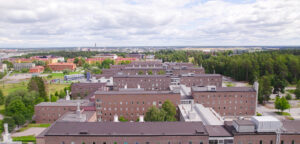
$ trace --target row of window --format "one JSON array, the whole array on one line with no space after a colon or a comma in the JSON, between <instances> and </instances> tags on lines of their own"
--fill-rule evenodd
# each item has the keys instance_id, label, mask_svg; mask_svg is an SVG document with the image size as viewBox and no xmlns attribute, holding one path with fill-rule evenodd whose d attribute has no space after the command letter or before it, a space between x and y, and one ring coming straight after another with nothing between
<instances>
[{"instance_id":1,"label":"row of window","mask_svg":"<svg viewBox=\"0 0 300 144\"><path fill-rule=\"evenodd\" d=\"M93 142L90 144L108 144L108 142L99 142L95 143L97 142ZM201 141L198 143L194 143L191 141L189 141L188 144L203 144L203 141ZM135 144L150 144L150 142L141 143L139 142L135 142ZM81 144L89 144L91 143L81 142ZM128 144L128 142L121 142L123 143L119 143L122 144ZM184 144L181 142L175 142L179 144ZM67 144L64 142L64 141L60 143L62 144ZM72 142L70 143L72 144L76 144L78 143ZM113 142L113 144L118 144L118 142ZM155 144L160 144L160 142L156 142ZM169 142L166 144L171 144L171 142ZM172 143L174 143L173 141Z\"/></svg>"},{"instance_id":2,"label":"row of window","mask_svg":"<svg viewBox=\"0 0 300 144\"><path fill-rule=\"evenodd\" d=\"M255 144L251 141L247 142L248 143L244 143L241 141L239 141L238 144ZM271 140L269 144L275 144L276 142L277 141L273 142L273 140ZM281 139L280 144L285 144L284 140L282 140ZM260 139L259 144L264 144L262 140L261 141ZM292 139L291 144L295 144L295 141L293 140ZM267 144L266 142L265 144Z\"/></svg>"}]
</instances>

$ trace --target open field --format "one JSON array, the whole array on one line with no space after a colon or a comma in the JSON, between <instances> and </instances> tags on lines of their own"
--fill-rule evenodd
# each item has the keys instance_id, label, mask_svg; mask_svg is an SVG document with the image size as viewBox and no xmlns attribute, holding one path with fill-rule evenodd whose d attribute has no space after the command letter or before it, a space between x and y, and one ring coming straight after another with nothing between
<instances>
[{"instance_id":1,"label":"open field","mask_svg":"<svg viewBox=\"0 0 300 144\"><path fill-rule=\"evenodd\" d=\"M64 89L64 88L69 86L71 84L49 84L47 85L48 87L48 92L49 96L50 94L54 94L57 90L59 93L59 91Z\"/></svg>"}]
</instances>

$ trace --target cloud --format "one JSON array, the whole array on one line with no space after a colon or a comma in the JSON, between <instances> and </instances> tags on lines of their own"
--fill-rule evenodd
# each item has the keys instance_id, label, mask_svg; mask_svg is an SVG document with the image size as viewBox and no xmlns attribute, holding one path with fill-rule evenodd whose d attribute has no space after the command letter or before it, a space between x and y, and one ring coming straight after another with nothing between
<instances>
[{"instance_id":1,"label":"cloud","mask_svg":"<svg viewBox=\"0 0 300 144\"><path fill-rule=\"evenodd\" d=\"M249 0L241 2L237 0L204 0L200 1L196 0L145 0L141 1L137 0L87 0L83 1L79 0L42 0L38 1L30 0L24 0L20 1L16 0L0 0L0 47L19 47L74 46L87 46L92 45L96 42L98 46L151 45L296 45L300 45L300 0Z\"/></svg>"}]
</instances>

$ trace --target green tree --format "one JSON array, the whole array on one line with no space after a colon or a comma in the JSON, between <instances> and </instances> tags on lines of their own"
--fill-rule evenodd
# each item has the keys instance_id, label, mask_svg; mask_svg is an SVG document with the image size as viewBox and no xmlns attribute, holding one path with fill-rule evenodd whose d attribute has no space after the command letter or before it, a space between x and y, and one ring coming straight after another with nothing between
<instances>
[{"instance_id":1,"label":"green tree","mask_svg":"<svg viewBox=\"0 0 300 144\"><path fill-rule=\"evenodd\" d=\"M5 98L1 89L0 90L0 105L3 105L5 101Z\"/></svg>"},{"instance_id":2,"label":"green tree","mask_svg":"<svg viewBox=\"0 0 300 144\"><path fill-rule=\"evenodd\" d=\"M260 78L259 83L259 88L258 97L259 103L264 103L270 99L270 96L272 92L271 80L270 79L268 76L264 76Z\"/></svg>"},{"instance_id":3,"label":"green tree","mask_svg":"<svg viewBox=\"0 0 300 144\"><path fill-rule=\"evenodd\" d=\"M51 94L51 102L56 102L58 98L57 97L57 96Z\"/></svg>"},{"instance_id":4,"label":"green tree","mask_svg":"<svg viewBox=\"0 0 300 144\"><path fill-rule=\"evenodd\" d=\"M298 81L295 92L295 95L297 99L300 99L300 81Z\"/></svg>"},{"instance_id":5,"label":"green tree","mask_svg":"<svg viewBox=\"0 0 300 144\"><path fill-rule=\"evenodd\" d=\"M20 99L16 99L16 100L11 101L5 109L7 115L12 116L13 116L13 115L18 113L19 114L23 114L27 112L26 109L25 105L24 104Z\"/></svg>"},{"instance_id":6,"label":"green tree","mask_svg":"<svg viewBox=\"0 0 300 144\"><path fill-rule=\"evenodd\" d=\"M63 69L63 74L65 75L69 75L71 71L69 69L65 69L64 71Z\"/></svg>"},{"instance_id":7,"label":"green tree","mask_svg":"<svg viewBox=\"0 0 300 144\"><path fill-rule=\"evenodd\" d=\"M163 103L162 108L166 113L165 121L176 121L176 117L175 119L176 113L176 108L173 103L168 100L167 100Z\"/></svg>"},{"instance_id":8,"label":"green tree","mask_svg":"<svg viewBox=\"0 0 300 144\"><path fill-rule=\"evenodd\" d=\"M165 73L165 71L161 70L157 73L160 75L164 75Z\"/></svg>"},{"instance_id":9,"label":"green tree","mask_svg":"<svg viewBox=\"0 0 300 144\"><path fill-rule=\"evenodd\" d=\"M10 117L5 117L2 121L1 126L1 130L4 131L4 129L3 124L6 123L8 124L8 131L11 132L15 129L16 125L14 119Z\"/></svg>"},{"instance_id":10,"label":"green tree","mask_svg":"<svg viewBox=\"0 0 300 144\"><path fill-rule=\"evenodd\" d=\"M52 73L52 69L48 66L45 66L44 73Z\"/></svg>"},{"instance_id":11,"label":"green tree","mask_svg":"<svg viewBox=\"0 0 300 144\"><path fill-rule=\"evenodd\" d=\"M41 77L32 77L29 82L28 85L28 91L35 91L39 93L40 97L44 99L44 101L48 101L48 98L46 88L46 81Z\"/></svg>"},{"instance_id":12,"label":"green tree","mask_svg":"<svg viewBox=\"0 0 300 144\"><path fill-rule=\"evenodd\" d=\"M13 114L12 117L14 120L16 125L19 126L24 125L26 122L26 120L23 114L17 113L15 114Z\"/></svg>"},{"instance_id":13,"label":"green tree","mask_svg":"<svg viewBox=\"0 0 300 144\"><path fill-rule=\"evenodd\" d=\"M153 106L146 112L145 119L145 121L165 121L166 112L163 110L161 110Z\"/></svg>"},{"instance_id":14,"label":"green tree","mask_svg":"<svg viewBox=\"0 0 300 144\"><path fill-rule=\"evenodd\" d=\"M138 75L143 75L144 73L144 72L140 70L138 73Z\"/></svg>"},{"instance_id":15,"label":"green tree","mask_svg":"<svg viewBox=\"0 0 300 144\"><path fill-rule=\"evenodd\" d=\"M148 73L148 75L152 75L153 74L152 70L150 70L146 73Z\"/></svg>"},{"instance_id":16,"label":"green tree","mask_svg":"<svg viewBox=\"0 0 300 144\"><path fill-rule=\"evenodd\" d=\"M14 67L12 62L5 60L1 62L5 64L6 64L8 69L12 69Z\"/></svg>"},{"instance_id":17,"label":"green tree","mask_svg":"<svg viewBox=\"0 0 300 144\"><path fill-rule=\"evenodd\" d=\"M288 93L285 97L286 97L286 100L292 100L292 98L291 94Z\"/></svg>"},{"instance_id":18,"label":"green tree","mask_svg":"<svg viewBox=\"0 0 300 144\"><path fill-rule=\"evenodd\" d=\"M126 122L129 121L122 116L120 116L119 119L120 122Z\"/></svg>"},{"instance_id":19,"label":"green tree","mask_svg":"<svg viewBox=\"0 0 300 144\"><path fill-rule=\"evenodd\" d=\"M280 97L276 97L275 101L274 105L275 103L275 108L281 111L281 113L285 110L290 108L290 104L289 103L286 99L285 97L279 98Z\"/></svg>"},{"instance_id":20,"label":"green tree","mask_svg":"<svg viewBox=\"0 0 300 144\"><path fill-rule=\"evenodd\" d=\"M93 68L92 71L93 74L101 74L102 72L102 70L98 68Z\"/></svg>"}]
</instances>

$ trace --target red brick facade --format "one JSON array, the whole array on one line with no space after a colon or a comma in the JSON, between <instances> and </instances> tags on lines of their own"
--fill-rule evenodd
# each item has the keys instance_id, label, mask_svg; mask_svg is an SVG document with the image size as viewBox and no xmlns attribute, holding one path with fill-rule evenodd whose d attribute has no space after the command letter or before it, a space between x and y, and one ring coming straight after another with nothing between
<instances>
[{"instance_id":1,"label":"red brick facade","mask_svg":"<svg viewBox=\"0 0 300 144\"><path fill-rule=\"evenodd\" d=\"M164 92L146 92L141 91L141 92L132 93L120 92L100 92L95 94L96 104L97 116L103 121L112 121L115 114L119 116L123 116L125 118L129 120L136 121L139 116L141 115L145 115L146 111L151 107L154 106L159 107L165 102L163 101L170 100L176 107L180 102L180 94L178 93Z\"/></svg>"},{"instance_id":2,"label":"red brick facade","mask_svg":"<svg viewBox=\"0 0 300 144\"><path fill-rule=\"evenodd\" d=\"M58 71L69 70L74 71L76 69L76 65L72 63L51 63L53 64L48 64L48 65L52 71Z\"/></svg>"},{"instance_id":3,"label":"red brick facade","mask_svg":"<svg viewBox=\"0 0 300 144\"><path fill-rule=\"evenodd\" d=\"M240 116L255 115L256 99L256 92L254 91L245 92L243 91L227 92L223 91L209 92L197 92L193 91L192 94L195 103L203 104L206 107L211 107L222 116Z\"/></svg>"}]
</instances>

